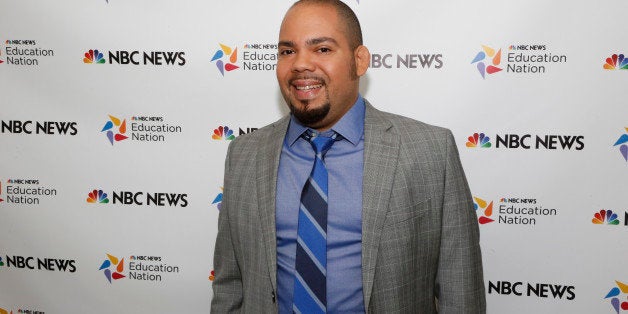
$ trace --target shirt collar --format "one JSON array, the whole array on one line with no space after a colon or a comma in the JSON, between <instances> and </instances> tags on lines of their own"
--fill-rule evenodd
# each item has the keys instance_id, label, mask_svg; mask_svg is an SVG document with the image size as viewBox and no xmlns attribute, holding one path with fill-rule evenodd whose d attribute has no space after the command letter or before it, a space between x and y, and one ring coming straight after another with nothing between
<instances>
[{"instance_id":1,"label":"shirt collar","mask_svg":"<svg viewBox=\"0 0 628 314\"><path fill-rule=\"evenodd\" d=\"M331 129L336 132L355 146L358 144L364 132L365 106L364 100L360 94L358 98L351 108ZM286 138L288 144L292 146L308 128L300 123L292 114L291 116Z\"/></svg>"}]
</instances>

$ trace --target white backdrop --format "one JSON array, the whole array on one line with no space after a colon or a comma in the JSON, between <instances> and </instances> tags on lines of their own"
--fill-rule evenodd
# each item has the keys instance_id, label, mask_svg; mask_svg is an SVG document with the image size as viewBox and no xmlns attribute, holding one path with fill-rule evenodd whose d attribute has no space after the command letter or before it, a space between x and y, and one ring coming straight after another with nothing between
<instances>
[{"instance_id":1,"label":"white backdrop","mask_svg":"<svg viewBox=\"0 0 628 314\"><path fill-rule=\"evenodd\" d=\"M265 125L287 113L275 81L273 57L280 21L291 1L231 1L101 0L56 2L0 0L0 242L0 313L209 313L213 253L225 155L231 129L234 137ZM481 221L494 220L480 225L489 313L628 313L628 274L626 181L628 126L625 92L628 81L627 38L624 28L626 1L398 1L346 0L361 20L366 43L374 57L360 92L378 108L450 128L454 132ZM91 49L102 53L102 58L86 57ZM494 69L481 75L478 64ZM604 209L604 220L591 221ZM468 139L478 132L478 145Z\"/></svg>"}]
</instances>

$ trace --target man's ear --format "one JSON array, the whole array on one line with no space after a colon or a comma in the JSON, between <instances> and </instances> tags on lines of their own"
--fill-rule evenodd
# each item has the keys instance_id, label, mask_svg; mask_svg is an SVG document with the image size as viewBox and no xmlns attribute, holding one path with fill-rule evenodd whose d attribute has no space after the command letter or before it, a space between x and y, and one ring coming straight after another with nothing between
<instances>
[{"instance_id":1,"label":"man's ear","mask_svg":"<svg viewBox=\"0 0 628 314\"><path fill-rule=\"evenodd\" d=\"M370 53L367 47L366 46L360 45L355 49L354 53L356 65L357 76L359 77L365 74L369 66L370 62Z\"/></svg>"}]
</instances>

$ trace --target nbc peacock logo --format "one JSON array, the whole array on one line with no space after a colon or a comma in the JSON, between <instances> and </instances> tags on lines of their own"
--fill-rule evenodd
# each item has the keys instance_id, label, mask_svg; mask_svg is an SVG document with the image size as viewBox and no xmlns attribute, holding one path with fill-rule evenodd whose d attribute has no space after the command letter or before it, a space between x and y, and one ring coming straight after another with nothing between
<instances>
[{"instance_id":1,"label":"nbc peacock logo","mask_svg":"<svg viewBox=\"0 0 628 314\"><path fill-rule=\"evenodd\" d=\"M236 63L238 59L237 52L237 47L234 49L228 46L223 44L219 44L220 48L214 54L210 62L215 62L216 66L223 77L225 71L229 72L237 69L240 67Z\"/></svg>"},{"instance_id":2,"label":"nbc peacock logo","mask_svg":"<svg viewBox=\"0 0 628 314\"><path fill-rule=\"evenodd\" d=\"M603 209L595 213L593 219L592 217L592 222L593 224L606 225L619 225L620 223L619 218L618 220L618 215L611 210L607 210Z\"/></svg>"},{"instance_id":3,"label":"nbc peacock logo","mask_svg":"<svg viewBox=\"0 0 628 314\"><path fill-rule=\"evenodd\" d=\"M90 50L84 53L83 63L87 64L104 64L105 62L104 56L103 53L98 50L90 49Z\"/></svg>"},{"instance_id":4,"label":"nbc peacock logo","mask_svg":"<svg viewBox=\"0 0 628 314\"><path fill-rule=\"evenodd\" d=\"M120 259L110 254L106 254L107 257L100 266L99 271L103 271L104 274L109 283L112 283L112 280L117 280L127 277L121 273L124 271L124 258Z\"/></svg>"},{"instance_id":5,"label":"nbc peacock logo","mask_svg":"<svg viewBox=\"0 0 628 314\"><path fill-rule=\"evenodd\" d=\"M500 68L502 52L500 48L497 52L496 50L488 46L482 45L482 49L476 55L470 64L476 64L476 68L484 80L487 75L491 75L503 70Z\"/></svg>"},{"instance_id":6,"label":"nbc peacock logo","mask_svg":"<svg viewBox=\"0 0 628 314\"><path fill-rule=\"evenodd\" d=\"M474 208L476 212L480 212L480 216L477 221L481 224L486 224L490 223L494 221L494 219L490 218L493 214L493 202L492 200L489 204L486 200L474 196L473 198L474 202Z\"/></svg>"},{"instance_id":7,"label":"nbc peacock logo","mask_svg":"<svg viewBox=\"0 0 628 314\"><path fill-rule=\"evenodd\" d=\"M604 299L609 299L612 307L617 314L624 311L628 311L628 285L619 281L615 281L616 285L608 292Z\"/></svg>"},{"instance_id":8,"label":"nbc peacock logo","mask_svg":"<svg viewBox=\"0 0 628 314\"><path fill-rule=\"evenodd\" d=\"M628 162L628 127L625 128L626 133L621 135L618 139L613 146L619 146L619 150L624 159Z\"/></svg>"},{"instance_id":9,"label":"nbc peacock logo","mask_svg":"<svg viewBox=\"0 0 628 314\"><path fill-rule=\"evenodd\" d=\"M604 60L606 61L604 65L603 64L603 69L608 70L628 70L628 58L624 58L624 54L614 54Z\"/></svg>"},{"instance_id":10,"label":"nbc peacock logo","mask_svg":"<svg viewBox=\"0 0 628 314\"><path fill-rule=\"evenodd\" d=\"M88 196L86 200L88 204L89 203L96 204L96 203L101 204L105 204L109 203L108 195L102 190L98 189L98 190L94 189L94 190L88 193Z\"/></svg>"},{"instance_id":11,"label":"nbc peacock logo","mask_svg":"<svg viewBox=\"0 0 628 314\"><path fill-rule=\"evenodd\" d=\"M2 308L0 308L0 314L13 314L13 313L12 309L11 311L8 311Z\"/></svg>"},{"instance_id":12,"label":"nbc peacock logo","mask_svg":"<svg viewBox=\"0 0 628 314\"><path fill-rule=\"evenodd\" d=\"M236 137L232 129L231 129L227 126L219 126L218 128L214 129L212 137L213 140L221 140L230 141L236 138Z\"/></svg>"},{"instance_id":13,"label":"nbc peacock logo","mask_svg":"<svg viewBox=\"0 0 628 314\"><path fill-rule=\"evenodd\" d=\"M477 148L475 147L484 148L490 148L492 145L490 141L490 138L483 133L474 133L474 134L468 137L468 141L466 143L466 147L471 148Z\"/></svg>"},{"instance_id":14,"label":"nbc peacock logo","mask_svg":"<svg viewBox=\"0 0 628 314\"><path fill-rule=\"evenodd\" d=\"M122 141L128 139L128 136L125 135L127 131L126 119L122 120L118 118L108 114L109 119L102 128L101 133L105 132L107 138L112 146L116 142Z\"/></svg>"}]
</instances>

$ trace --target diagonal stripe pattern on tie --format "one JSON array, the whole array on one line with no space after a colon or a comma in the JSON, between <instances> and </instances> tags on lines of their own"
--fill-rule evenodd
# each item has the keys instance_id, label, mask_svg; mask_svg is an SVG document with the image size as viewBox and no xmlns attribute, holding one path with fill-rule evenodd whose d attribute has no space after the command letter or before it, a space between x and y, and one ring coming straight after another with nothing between
<instances>
[{"instance_id":1,"label":"diagonal stripe pattern on tie","mask_svg":"<svg viewBox=\"0 0 628 314\"><path fill-rule=\"evenodd\" d=\"M298 220L293 307L293 313L326 313L326 280L327 246L328 174L324 162L324 157L337 138L337 132L330 137L318 136L309 129L303 136L312 146L316 155L312 171L304 186L301 198Z\"/></svg>"}]
</instances>

